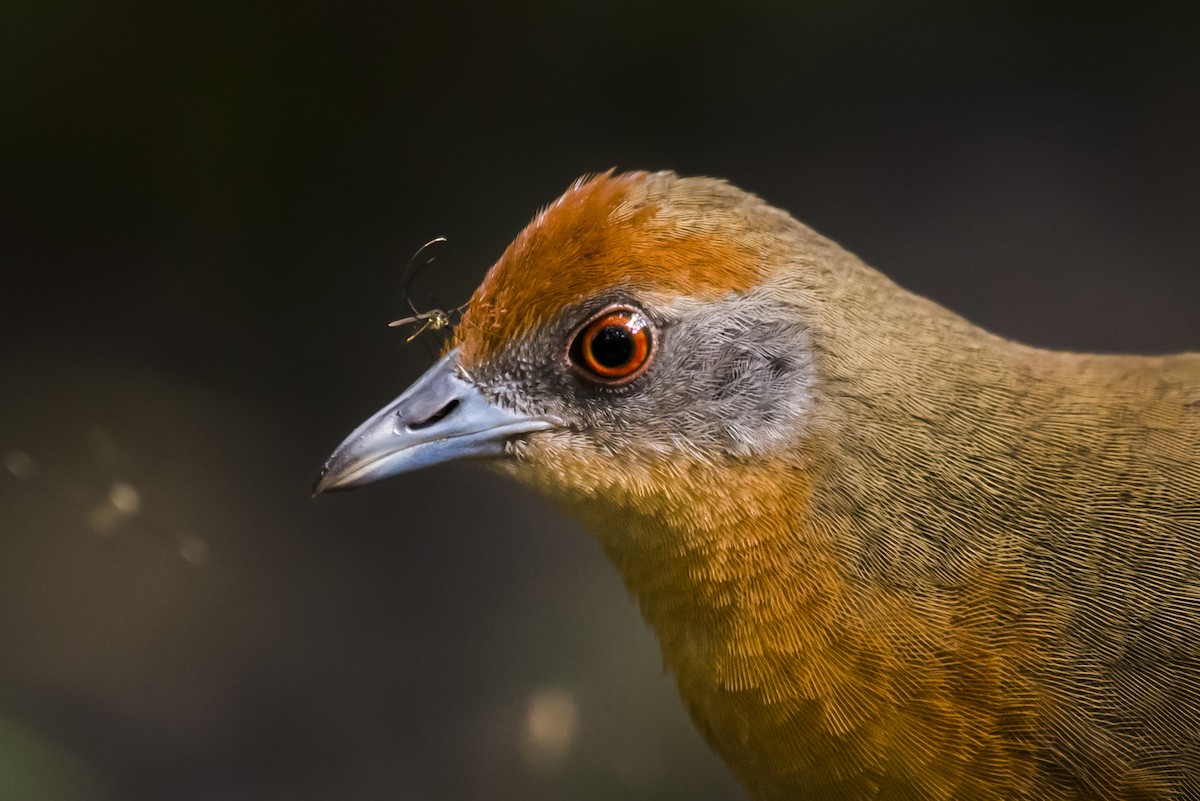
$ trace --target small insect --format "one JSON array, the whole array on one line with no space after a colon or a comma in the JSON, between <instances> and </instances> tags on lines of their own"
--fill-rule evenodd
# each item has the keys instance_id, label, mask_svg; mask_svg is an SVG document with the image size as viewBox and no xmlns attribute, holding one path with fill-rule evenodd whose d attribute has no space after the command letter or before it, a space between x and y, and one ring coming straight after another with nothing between
<instances>
[{"instance_id":1,"label":"small insect","mask_svg":"<svg viewBox=\"0 0 1200 801\"><path fill-rule=\"evenodd\" d=\"M413 314L390 322L387 326L393 328L410 324L423 323L405 341L410 343L426 330L437 331L447 328L453 323L451 315L460 314L466 309L466 303L448 312L438 307L424 312L418 311L411 298L410 287L420 268L412 269L416 260L430 247L447 241L446 237L437 237L421 246L413 256L406 268L404 288L405 298ZM422 267L431 263L436 258L432 256L420 265Z\"/></svg>"},{"instance_id":2,"label":"small insect","mask_svg":"<svg viewBox=\"0 0 1200 801\"><path fill-rule=\"evenodd\" d=\"M425 330L438 331L451 325L450 314L459 313L466 308L466 304L448 312L441 309L434 309L411 316L399 319L388 323L388 327L397 327L407 324L424 323L414 333L407 338L405 342L411 342Z\"/></svg>"}]
</instances>

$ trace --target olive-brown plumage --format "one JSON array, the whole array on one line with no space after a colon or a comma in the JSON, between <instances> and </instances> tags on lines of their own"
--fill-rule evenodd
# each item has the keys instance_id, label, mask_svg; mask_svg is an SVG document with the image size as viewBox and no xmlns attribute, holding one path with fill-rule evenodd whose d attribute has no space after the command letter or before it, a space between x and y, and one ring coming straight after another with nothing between
<instances>
[{"instance_id":1,"label":"olive-brown plumage","mask_svg":"<svg viewBox=\"0 0 1200 801\"><path fill-rule=\"evenodd\" d=\"M779 210L720 181L641 173L582 181L536 218L503 255L472 299L450 352L426 378L348 440L328 464L323 486L347 486L449 457L488 456L492 465L542 490L592 530L636 595L696 724L755 799L1200 799L1200 354L1153 358L1070 354L1031 349L988 334L931 302L913 295Z\"/></svg>"}]
</instances>

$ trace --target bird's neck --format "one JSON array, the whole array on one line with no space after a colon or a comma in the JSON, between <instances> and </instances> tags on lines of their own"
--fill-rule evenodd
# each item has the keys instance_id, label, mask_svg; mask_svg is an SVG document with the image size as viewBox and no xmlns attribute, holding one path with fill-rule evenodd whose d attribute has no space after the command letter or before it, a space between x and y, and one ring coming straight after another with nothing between
<instances>
[{"instance_id":1,"label":"bird's neck","mask_svg":"<svg viewBox=\"0 0 1200 801\"><path fill-rule=\"evenodd\" d=\"M800 616L814 623L824 616L822 609L838 595L838 572L829 543L805 530L803 510L808 506L809 485L803 476L793 471L773 472L754 469L708 477L698 470L687 482L648 481L648 485L666 489L660 494L633 497L614 512L611 493L592 513L586 502L572 509L597 538L640 603L643 614L659 636L669 664L678 672L682 687L697 672L713 673L707 679L726 686L734 681L733 674L744 674L757 649L748 639L759 638L765 629L781 631Z\"/></svg>"},{"instance_id":2,"label":"bird's neck","mask_svg":"<svg viewBox=\"0 0 1200 801\"><path fill-rule=\"evenodd\" d=\"M814 701L835 691L851 706L860 706L861 681L843 666L821 657L836 638L833 629L845 590L833 546L805 522L811 486L803 475L792 470L752 470L707 477L700 471L685 482L653 482L651 486L672 488L670 494L633 498L614 516L610 498L591 515L586 504L575 508L617 566L661 643L665 662L675 676L681 695L699 728L751 792L761 798L794 797L801 783L818 791L811 797L838 798L815 777L836 772L853 775L855 770L813 770L816 761L840 759L830 742L811 736L826 729L816 718L827 713Z\"/></svg>"},{"instance_id":3,"label":"bird's neck","mask_svg":"<svg viewBox=\"0 0 1200 801\"><path fill-rule=\"evenodd\" d=\"M870 798L882 787L927 798L939 797L938 788L971 789L975 798L988 799L1001 788L967 788L963 774L972 759L995 759L968 717L988 710L947 711L950 686L944 655L912 656L940 621L918 620L904 600L856 581L844 550L845 527L835 517L814 517L813 486L804 470L780 464L714 471L673 465L671 482L652 475L571 495L543 486L593 532L623 576L660 641L665 660L698 727L756 799Z\"/></svg>"}]
</instances>

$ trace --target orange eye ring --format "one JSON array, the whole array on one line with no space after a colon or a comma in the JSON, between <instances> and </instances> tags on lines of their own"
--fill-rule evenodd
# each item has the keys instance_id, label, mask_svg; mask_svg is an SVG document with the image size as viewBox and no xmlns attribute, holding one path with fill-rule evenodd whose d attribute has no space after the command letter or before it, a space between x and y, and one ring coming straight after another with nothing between
<instances>
[{"instance_id":1,"label":"orange eye ring","mask_svg":"<svg viewBox=\"0 0 1200 801\"><path fill-rule=\"evenodd\" d=\"M594 382L608 386L621 386L632 381L645 372L651 359L654 344L649 321L638 311L622 305L603 309L580 328L573 339L569 354L571 361L577 372Z\"/></svg>"}]
</instances>

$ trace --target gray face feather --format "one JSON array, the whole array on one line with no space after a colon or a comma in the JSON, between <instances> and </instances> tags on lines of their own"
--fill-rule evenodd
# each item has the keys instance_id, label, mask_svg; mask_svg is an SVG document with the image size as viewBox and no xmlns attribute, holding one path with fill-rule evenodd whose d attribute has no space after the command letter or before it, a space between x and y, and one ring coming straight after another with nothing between
<instances>
[{"instance_id":1,"label":"gray face feather","mask_svg":"<svg viewBox=\"0 0 1200 801\"><path fill-rule=\"evenodd\" d=\"M809 334L796 309L781 304L769 294L762 291L707 300L676 298L670 301L647 295L607 295L575 306L471 376L486 395L518 411L562 418L580 447L593 452L658 459L682 456L703 460L750 458L797 447L812 400L813 370ZM605 388L572 371L567 356L573 332L595 312L616 301L642 310L654 326L655 352L647 372L625 387Z\"/></svg>"}]
</instances>

